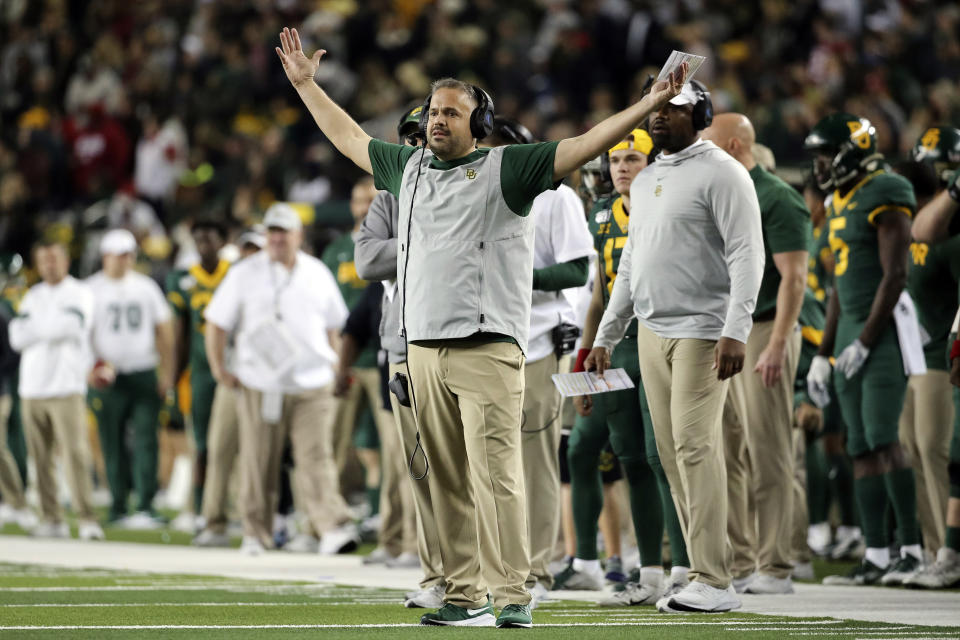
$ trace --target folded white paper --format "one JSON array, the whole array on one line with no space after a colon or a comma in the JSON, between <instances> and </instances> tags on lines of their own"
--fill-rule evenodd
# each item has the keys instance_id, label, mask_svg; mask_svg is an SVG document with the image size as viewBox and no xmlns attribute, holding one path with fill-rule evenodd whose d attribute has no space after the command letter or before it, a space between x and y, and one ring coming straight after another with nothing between
<instances>
[{"instance_id":1,"label":"folded white paper","mask_svg":"<svg viewBox=\"0 0 960 640\"><path fill-rule=\"evenodd\" d=\"M250 333L250 340L254 350L265 368L277 378L280 378L296 366L299 359L300 353L297 342L289 330L282 322L270 319L260 324Z\"/></svg>"},{"instance_id":2,"label":"folded white paper","mask_svg":"<svg viewBox=\"0 0 960 640\"><path fill-rule=\"evenodd\" d=\"M914 303L908 292L903 291L894 309L894 319L901 351L905 375L921 375L927 372L923 348L922 331Z\"/></svg>"},{"instance_id":3,"label":"folded white paper","mask_svg":"<svg viewBox=\"0 0 960 640\"><path fill-rule=\"evenodd\" d=\"M635 386L623 368L606 370L602 379L594 372L581 372L562 374L553 374L551 378L563 397L590 395L633 388Z\"/></svg>"},{"instance_id":4,"label":"folded white paper","mask_svg":"<svg viewBox=\"0 0 960 640\"><path fill-rule=\"evenodd\" d=\"M697 55L674 50L660 71L657 80L659 82L667 79L670 73L674 72L684 62L688 62L688 69L686 77L687 82L693 79L694 75L706 59L704 56Z\"/></svg>"}]
</instances>

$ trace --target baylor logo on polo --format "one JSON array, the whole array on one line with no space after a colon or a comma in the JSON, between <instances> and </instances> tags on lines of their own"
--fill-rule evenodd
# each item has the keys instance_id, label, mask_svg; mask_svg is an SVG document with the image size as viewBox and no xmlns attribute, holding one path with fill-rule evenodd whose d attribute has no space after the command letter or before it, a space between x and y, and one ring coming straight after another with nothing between
<instances>
[{"instance_id":1,"label":"baylor logo on polo","mask_svg":"<svg viewBox=\"0 0 960 640\"><path fill-rule=\"evenodd\" d=\"M657 183L654 193L656 197L660 197L662 193L662 185Z\"/></svg>"},{"instance_id":2,"label":"baylor logo on polo","mask_svg":"<svg viewBox=\"0 0 960 640\"><path fill-rule=\"evenodd\" d=\"M475 179L477 175L477 171L473 168L469 168L465 170L465 174L467 179L471 180Z\"/></svg>"}]
</instances>

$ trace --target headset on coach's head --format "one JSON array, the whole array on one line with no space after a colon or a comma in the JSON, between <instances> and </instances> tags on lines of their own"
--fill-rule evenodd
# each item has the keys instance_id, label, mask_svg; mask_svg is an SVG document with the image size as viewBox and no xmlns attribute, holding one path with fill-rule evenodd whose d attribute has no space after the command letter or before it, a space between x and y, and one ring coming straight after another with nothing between
<instances>
[{"instance_id":1,"label":"headset on coach's head","mask_svg":"<svg viewBox=\"0 0 960 640\"><path fill-rule=\"evenodd\" d=\"M473 137L479 140L489 136L494 128L494 103L488 93L476 85L468 85L473 90L478 106L470 113L470 130ZM430 104L432 97L432 92L426 99L420 114L420 132L426 140Z\"/></svg>"}]
</instances>

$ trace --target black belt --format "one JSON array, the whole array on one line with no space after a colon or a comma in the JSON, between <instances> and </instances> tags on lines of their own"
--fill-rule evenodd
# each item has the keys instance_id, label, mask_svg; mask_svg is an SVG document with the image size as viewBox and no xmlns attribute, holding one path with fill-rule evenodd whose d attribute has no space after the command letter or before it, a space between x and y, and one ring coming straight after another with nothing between
<instances>
[{"instance_id":1,"label":"black belt","mask_svg":"<svg viewBox=\"0 0 960 640\"><path fill-rule=\"evenodd\" d=\"M776 316L776 306L764 312L759 314L755 314L753 317L754 322L763 322L767 321L774 320Z\"/></svg>"}]
</instances>

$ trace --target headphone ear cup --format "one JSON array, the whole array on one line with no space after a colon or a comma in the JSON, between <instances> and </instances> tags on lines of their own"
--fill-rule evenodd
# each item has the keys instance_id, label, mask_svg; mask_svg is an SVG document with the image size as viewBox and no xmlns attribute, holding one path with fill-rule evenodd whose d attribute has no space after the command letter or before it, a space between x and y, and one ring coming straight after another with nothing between
<instances>
[{"instance_id":1,"label":"headphone ear cup","mask_svg":"<svg viewBox=\"0 0 960 640\"><path fill-rule=\"evenodd\" d=\"M491 134L495 128L494 121L494 106L491 98L484 90L475 85L471 85L474 91L478 106L471 112L470 119L471 134L478 140L485 138Z\"/></svg>"}]
</instances>

